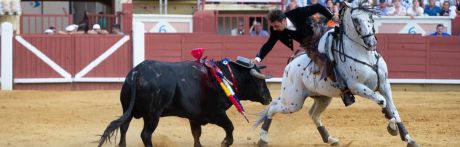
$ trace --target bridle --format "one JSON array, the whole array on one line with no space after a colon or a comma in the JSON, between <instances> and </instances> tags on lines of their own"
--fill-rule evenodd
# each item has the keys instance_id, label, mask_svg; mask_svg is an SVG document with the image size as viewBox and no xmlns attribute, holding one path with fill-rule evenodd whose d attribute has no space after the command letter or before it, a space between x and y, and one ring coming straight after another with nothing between
<instances>
[{"instance_id":1,"label":"bridle","mask_svg":"<svg viewBox=\"0 0 460 147\"><path fill-rule=\"evenodd\" d=\"M339 15L340 21L340 26L341 30L341 34L342 34L350 40L366 49L368 51L370 51L370 49L365 45L351 38L344 29L344 22L343 24L344 15L346 11L349 7L345 5L339 12L340 17ZM369 37L375 36L375 29L373 25L372 30L372 32L368 34L364 35L363 36L357 28L356 30L356 23L354 19L352 19L352 22L356 32L359 38L360 37L362 40L362 42L366 42L363 40ZM350 13L351 14L352 14L354 10L361 10L365 12L372 13L374 13L373 12L363 7L359 7L355 8L351 8ZM372 20L371 24L372 23L374 22L372 18L372 15L370 15L370 19Z\"/></svg>"},{"instance_id":2,"label":"bridle","mask_svg":"<svg viewBox=\"0 0 460 147\"><path fill-rule=\"evenodd\" d=\"M344 28L344 24L343 22L345 11L349 7L345 5L340 11L339 13L340 17L340 28L338 34L336 34L337 39L334 39L335 45L332 50L332 53L336 52L339 54L338 56L341 62L346 62L346 58L353 60L353 61L364 65L370 67L375 73L376 71L377 78L377 82L378 83L380 83L380 78L378 72L378 63L381 57L379 53L377 51L375 55L376 60L376 64L371 64L358 59L345 53L344 44L344 36L355 43L366 49L366 51L370 51L370 49L366 46L361 43L358 42L350 37L346 32ZM352 19L353 24L358 35L363 41L364 43L364 39L375 35L375 30L373 26L373 32L369 34L363 35L361 35L355 26L356 26L355 21ZM359 9L369 13L373 12L363 7L358 7L356 8L351 8L350 15L352 14L354 10L358 10ZM379 84L376 85L378 86L373 90L376 91L380 88ZM370 15L372 22L372 14L371 17Z\"/></svg>"}]
</instances>

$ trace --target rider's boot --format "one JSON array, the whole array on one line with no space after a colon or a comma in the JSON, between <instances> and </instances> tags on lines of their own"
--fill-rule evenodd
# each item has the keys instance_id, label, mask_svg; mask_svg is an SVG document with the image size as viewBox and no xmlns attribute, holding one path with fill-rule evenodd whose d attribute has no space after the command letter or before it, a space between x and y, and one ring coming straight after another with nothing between
<instances>
[{"instance_id":1,"label":"rider's boot","mask_svg":"<svg viewBox=\"0 0 460 147\"><path fill-rule=\"evenodd\" d=\"M348 88L349 87L344 87L346 88L341 89L341 97L343 102L346 107L351 105L355 102L355 98L354 96Z\"/></svg>"}]
</instances>

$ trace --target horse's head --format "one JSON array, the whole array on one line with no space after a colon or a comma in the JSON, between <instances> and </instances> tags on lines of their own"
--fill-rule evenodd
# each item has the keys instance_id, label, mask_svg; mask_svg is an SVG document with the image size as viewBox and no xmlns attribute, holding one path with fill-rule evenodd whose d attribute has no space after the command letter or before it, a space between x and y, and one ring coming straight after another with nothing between
<instances>
[{"instance_id":1,"label":"horse's head","mask_svg":"<svg viewBox=\"0 0 460 147\"><path fill-rule=\"evenodd\" d=\"M343 1L343 6L340 13L341 16L342 28L345 32L344 33L352 39L359 39L363 41L355 40L355 41L361 44L365 49L369 51L376 50L377 42L375 35L374 23L373 16L374 12L371 5L364 0L364 1L355 0L355 1L351 3Z\"/></svg>"}]
</instances>

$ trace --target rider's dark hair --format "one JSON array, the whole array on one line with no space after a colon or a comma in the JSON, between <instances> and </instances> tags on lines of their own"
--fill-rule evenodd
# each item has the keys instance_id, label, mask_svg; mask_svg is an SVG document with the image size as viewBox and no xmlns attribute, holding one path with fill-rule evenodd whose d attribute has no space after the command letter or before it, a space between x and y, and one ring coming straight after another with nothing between
<instances>
[{"instance_id":1,"label":"rider's dark hair","mask_svg":"<svg viewBox=\"0 0 460 147\"><path fill-rule=\"evenodd\" d=\"M268 16L267 14L267 19L271 22L279 21L281 22L285 17L286 19L286 15L280 10L276 9L277 10L273 10L269 11Z\"/></svg>"}]
</instances>

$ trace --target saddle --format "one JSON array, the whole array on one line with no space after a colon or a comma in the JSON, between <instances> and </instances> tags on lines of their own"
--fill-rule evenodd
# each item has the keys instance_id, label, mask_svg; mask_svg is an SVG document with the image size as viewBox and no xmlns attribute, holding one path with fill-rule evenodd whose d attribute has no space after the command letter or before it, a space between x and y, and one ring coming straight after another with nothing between
<instances>
[{"instance_id":1,"label":"saddle","mask_svg":"<svg viewBox=\"0 0 460 147\"><path fill-rule=\"evenodd\" d=\"M312 71L316 74L321 74L320 79L324 79L325 81L328 79L335 83L335 87L339 88L341 91L341 96L345 106L349 106L355 102L353 94L351 93L343 79L338 72L334 67L336 66L336 62L334 58L334 53L333 49L337 49L339 44L340 36L340 31L338 27L335 27L335 29L329 29L327 32L326 29L322 29L320 24L313 26L314 35L310 38L306 39L306 40L311 42L303 42L307 45L301 45L308 48L304 50L310 58L311 62L315 62L316 66L318 67L317 71ZM320 44L325 46L317 46Z\"/></svg>"},{"instance_id":2,"label":"saddle","mask_svg":"<svg viewBox=\"0 0 460 147\"><path fill-rule=\"evenodd\" d=\"M329 40L327 37L327 39L323 39L324 34L332 32L335 29L332 29L328 28L320 23L313 23L312 25L314 34L311 40L314 44L309 46L312 49L307 49L306 51L311 59L313 59L310 61L315 62L314 64L319 67L319 68L314 71L315 74L321 74L320 78L325 80L329 79L335 82L336 78L334 72L334 68L335 64L334 59L332 55L326 52L321 51L326 49L319 46L320 43L321 45L320 41ZM331 46L327 47L330 51ZM311 64L313 63L308 63Z\"/></svg>"}]
</instances>

